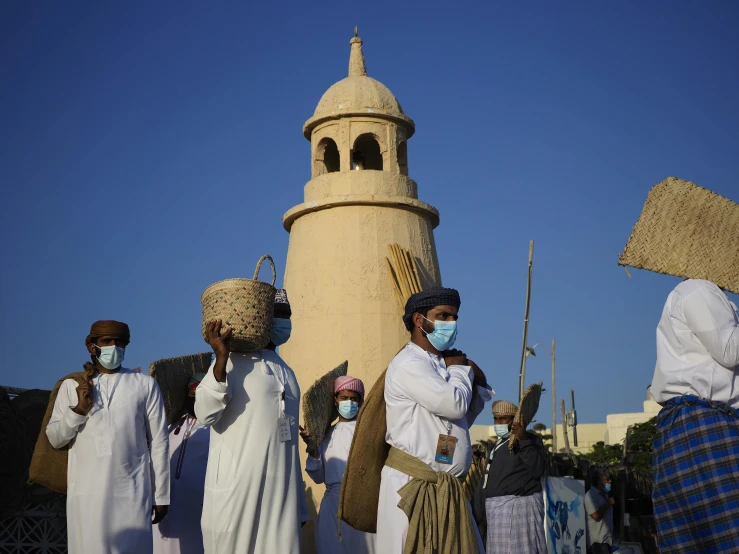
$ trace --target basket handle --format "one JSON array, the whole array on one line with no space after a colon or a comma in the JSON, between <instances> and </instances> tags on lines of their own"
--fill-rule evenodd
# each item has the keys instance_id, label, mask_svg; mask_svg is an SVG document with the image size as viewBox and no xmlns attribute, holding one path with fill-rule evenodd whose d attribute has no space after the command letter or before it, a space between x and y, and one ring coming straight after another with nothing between
<instances>
[{"instance_id":1,"label":"basket handle","mask_svg":"<svg viewBox=\"0 0 739 554\"><path fill-rule=\"evenodd\" d=\"M276 280L276 271L275 266L273 260L270 255L263 255L258 261L256 267L254 275L253 280L258 280L259 273L261 268L261 266L264 260L269 260L271 266L272 274L272 280L271 284L273 288Z\"/></svg>"}]
</instances>

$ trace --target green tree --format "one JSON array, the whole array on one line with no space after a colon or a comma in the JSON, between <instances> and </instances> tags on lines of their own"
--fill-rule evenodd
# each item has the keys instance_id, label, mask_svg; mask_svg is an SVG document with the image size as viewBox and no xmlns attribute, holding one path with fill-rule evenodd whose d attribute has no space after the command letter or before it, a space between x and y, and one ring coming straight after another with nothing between
<instances>
[{"instance_id":1,"label":"green tree","mask_svg":"<svg viewBox=\"0 0 739 554\"><path fill-rule=\"evenodd\" d=\"M652 456L653 444L656 433L656 416L646 422L633 425L630 430L628 445L628 452L629 460L635 469L652 473Z\"/></svg>"},{"instance_id":2,"label":"green tree","mask_svg":"<svg viewBox=\"0 0 739 554\"><path fill-rule=\"evenodd\" d=\"M539 423L535 423L532 428L532 433L538 436L542 441L546 450L550 451L552 446L552 434L546 433L547 428L545 424Z\"/></svg>"},{"instance_id":3,"label":"green tree","mask_svg":"<svg viewBox=\"0 0 739 554\"><path fill-rule=\"evenodd\" d=\"M602 440L593 445L591 452L585 453L580 456L593 464L600 465L613 465L621 463L623 451L623 446L620 444L610 445L606 445Z\"/></svg>"}]
</instances>

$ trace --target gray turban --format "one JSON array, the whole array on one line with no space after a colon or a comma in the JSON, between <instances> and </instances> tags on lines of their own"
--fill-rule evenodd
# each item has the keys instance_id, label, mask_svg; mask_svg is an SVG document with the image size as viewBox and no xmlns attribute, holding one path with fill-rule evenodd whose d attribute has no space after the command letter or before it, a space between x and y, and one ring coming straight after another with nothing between
<instances>
[{"instance_id":1,"label":"gray turban","mask_svg":"<svg viewBox=\"0 0 739 554\"><path fill-rule=\"evenodd\" d=\"M460 296L457 290L449 288L438 287L434 287L422 291L411 296L408 300L405 307L405 313L402 320L409 331L413 328L412 318L413 314L420 311L438 306L447 305L455 307L459 309L461 302Z\"/></svg>"}]
</instances>

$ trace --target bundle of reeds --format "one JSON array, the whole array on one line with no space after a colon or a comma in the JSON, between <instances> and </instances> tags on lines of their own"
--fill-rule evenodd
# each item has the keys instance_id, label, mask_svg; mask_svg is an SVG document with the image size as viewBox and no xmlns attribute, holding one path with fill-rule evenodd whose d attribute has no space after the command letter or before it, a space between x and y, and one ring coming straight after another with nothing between
<instances>
[{"instance_id":1,"label":"bundle of reeds","mask_svg":"<svg viewBox=\"0 0 739 554\"><path fill-rule=\"evenodd\" d=\"M397 244L392 244L388 246L389 255L385 258L386 264L391 274L394 287L395 294L401 310L404 310L406 302L410 296L422 290L422 287L416 262L415 257L411 251L404 249Z\"/></svg>"}]
</instances>

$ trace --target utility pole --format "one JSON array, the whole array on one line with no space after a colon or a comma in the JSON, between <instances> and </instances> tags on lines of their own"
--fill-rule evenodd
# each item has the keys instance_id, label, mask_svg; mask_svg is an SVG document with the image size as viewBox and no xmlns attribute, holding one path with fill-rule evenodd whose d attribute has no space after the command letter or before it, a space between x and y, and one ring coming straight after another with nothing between
<instances>
[{"instance_id":1,"label":"utility pole","mask_svg":"<svg viewBox=\"0 0 739 554\"><path fill-rule=\"evenodd\" d=\"M555 341L553 338L552 343L551 357L552 359L552 421L552 449L553 453L557 453L557 431L556 427L557 423L556 406L556 391L555 368Z\"/></svg>"},{"instance_id":2,"label":"utility pole","mask_svg":"<svg viewBox=\"0 0 739 554\"><path fill-rule=\"evenodd\" d=\"M519 406L525 390L525 372L527 352L527 340L529 316L530 300L531 290L532 270L533 260L534 242L532 239L529 246L528 269L527 287L524 322L522 351L521 358L519 381Z\"/></svg>"},{"instance_id":3,"label":"utility pole","mask_svg":"<svg viewBox=\"0 0 739 554\"><path fill-rule=\"evenodd\" d=\"M571 418L572 422L571 422L573 429L573 444L576 448L578 446L577 431L577 418L575 406L575 402L574 389L570 389L571 403L572 408L571 413Z\"/></svg>"}]
</instances>

